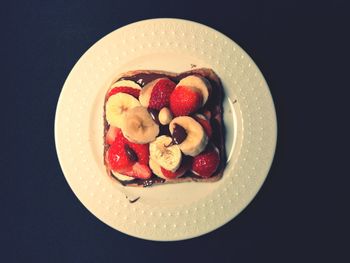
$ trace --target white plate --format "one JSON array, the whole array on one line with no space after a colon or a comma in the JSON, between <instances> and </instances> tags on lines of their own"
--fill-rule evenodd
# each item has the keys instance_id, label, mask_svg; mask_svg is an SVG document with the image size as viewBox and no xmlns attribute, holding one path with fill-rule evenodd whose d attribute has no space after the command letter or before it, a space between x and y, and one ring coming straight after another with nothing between
<instances>
[{"instance_id":1,"label":"white plate","mask_svg":"<svg viewBox=\"0 0 350 263\"><path fill-rule=\"evenodd\" d=\"M250 202L258 191L266 177L274 155L276 140L276 118L273 102L267 85L261 73L250 57L234 42L219 32L198 23L176 19L152 19L131 24L114 31L97 42L82 56L70 73L63 87L57 106L55 125L55 139L59 160L67 181L76 195L89 211L106 224L122 232L140 238L152 240L180 240L199 236L218 228L232 219ZM122 187L119 183L106 175L103 163L103 103L104 95L113 78L117 75L128 70L145 69L153 69L179 72L188 70L193 66L213 68L222 81L226 95L224 102L224 120L227 131L226 146L229 159L222 179L214 183L187 183L141 188ZM128 200L141 196L137 202L131 204Z\"/></svg>"}]
</instances>

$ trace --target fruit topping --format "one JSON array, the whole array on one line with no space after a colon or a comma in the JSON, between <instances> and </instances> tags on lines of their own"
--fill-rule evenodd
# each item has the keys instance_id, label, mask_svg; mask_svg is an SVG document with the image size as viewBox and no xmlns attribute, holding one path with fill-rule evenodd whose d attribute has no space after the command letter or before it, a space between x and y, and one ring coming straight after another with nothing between
<instances>
[{"instance_id":1,"label":"fruit topping","mask_svg":"<svg viewBox=\"0 0 350 263\"><path fill-rule=\"evenodd\" d=\"M201 177L206 178L207 178L213 175L219 166L220 160L219 152L217 148L212 146L209 146L205 151L193 158L192 167L191 169L193 173Z\"/></svg>"},{"instance_id":2,"label":"fruit topping","mask_svg":"<svg viewBox=\"0 0 350 263\"><path fill-rule=\"evenodd\" d=\"M125 93L131 95L136 98L139 98L140 90L141 89L137 89L129 87L125 87L121 86L123 87L116 87L110 90L107 96L109 97L115 94L120 93Z\"/></svg>"},{"instance_id":3,"label":"fruit topping","mask_svg":"<svg viewBox=\"0 0 350 263\"><path fill-rule=\"evenodd\" d=\"M120 173L124 174L129 171L130 171L132 166L134 162L129 158L125 150L125 142L122 140L115 140L115 141L110 147L108 151L108 162L111 169Z\"/></svg>"},{"instance_id":4,"label":"fruit topping","mask_svg":"<svg viewBox=\"0 0 350 263\"><path fill-rule=\"evenodd\" d=\"M136 178L142 179L145 187L152 180L173 180L182 176L190 170L196 175L203 178L207 178L213 175L220 165L220 157L219 150L211 143L207 144L210 138L214 140L216 129L208 107L200 108L207 102L212 89L210 82L205 78L195 75L190 75L181 79L177 85L168 78L162 77L149 82L141 88L137 83L131 80L121 80L113 84L107 94L105 109L106 120L109 125L105 137L106 147L110 146L105 155L105 163L117 179L126 183L139 182L140 180L132 181ZM152 172L160 178L152 177Z\"/></svg>"},{"instance_id":5,"label":"fruit topping","mask_svg":"<svg viewBox=\"0 0 350 263\"><path fill-rule=\"evenodd\" d=\"M210 122L204 115L200 114L195 114L194 119L200 123L209 139L211 138L212 134L212 128Z\"/></svg>"},{"instance_id":6,"label":"fruit topping","mask_svg":"<svg viewBox=\"0 0 350 263\"><path fill-rule=\"evenodd\" d=\"M110 126L106 134L106 142L108 145L112 145L118 135L119 131L120 133L121 131L120 129L116 127Z\"/></svg>"},{"instance_id":7,"label":"fruit topping","mask_svg":"<svg viewBox=\"0 0 350 263\"><path fill-rule=\"evenodd\" d=\"M173 172L177 170L181 164L182 156L180 149L178 145L170 145L172 141L172 138L168 136L163 135L158 137L155 141L151 142L149 147L150 153L150 159L151 159L159 165L164 168L168 170Z\"/></svg>"},{"instance_id":8,"label":"fruit topping","mask_svg":"<svg viewBox=\"0 0 350 263\"><path fill-rule=\"evenodd\" d=\"M150 167L149 169L148 165L138 163L137 161L132 167L133 175L134 177L142 179L146 179L150 178L152 173L151 172Z\"/></svg>"},{"instance_id":9,"label":"fruit topping","mask_svg":"<svg viewBox=\"0 0 350 263\"><path fill-rule=\"evenodd\" d=\"M195 112L202 104L202 96L200 92L198 92L198 89L192 87L186 86L177 86L175 90L172 93L170 97L170 109L174 116L185 116Z\"/></svg>"},{"instance_id":10,"label":"fruit topping","mask_svg":"<svg viewBox=\"0 0 350 263\"><path fill-rule=\"evenodd\" d=\"M141 86L135 82L130 80L122 80L118 81L111 85L110 91L111 90L114 88L119 87L127 87L136 89L141 90Z\"/></svg>"},{"instance_id":11,"label":"fruit topping","mask_svg":"<svg viewBox=\"0 0 350 263\"><path fill-rule=\"evenodd\" d=\"M122 93L118 93L114 95L113 95L107 100L106 105L106 119L108 123L112 126L121 128L123 126L124 122L124 117L128 110L138 106L140 106L140 102L135 98L132 96L128 94Z\"/></svg>"},{"instance_id":12,"label":"fruit topping","mask_svg":"<svg viewBox=\"0 0 350 263\"><path fill-rule=\"evenodd\" d=\"M107 158L110 169L116 173L119 173L123 175L140 178L150 178L150 169L148 168L149 158L149 144L139 144L133 143L129 141L123 135L119 128L116 137L113 143L110 147L107 153Z\"/></svg>"},{"instance_id":13,"label":"fruit topping","mask_svg":"<svg viewBox=\"0 0 350 263\"><path fill-rule=\"evenodd\" d=\"M166 179L163 174L161 170L161 166L155 161L151 158L150 158L149 162L149 166L154 174L157 176L161 178Z\"/></svg>"},{"instance_id":14,"label":"fruit topping","mask_svg":"<svg viewBox=\"0 0 350 263\"><path fill-rule=\"evenodd\" d=\"M159 126L155 123L147 109L141 106L133 108L126 113L124 120L124 124L122 127L122 131L125 137L132 142L140 144L150 143L148 142L154 141L159 132Z\"/></svg>"},{"instance_id":15,"label":"fruit topping","mask_svg":"<svg viewBox=\"0 0 350 263\"><path fill-rule=\"evenodd\" d=\"M135 179L134 177L121 174L117 172L112 170L112 172L113 176L117 178L120 181L130 181ZM132 170L129 171L132 173Z\"/></svg>"},{"instance_id":16,"label":"fruit topping","mask_svg":"<svg viewBox=\"0 0 350 263\"><path fill-rule=\"evenodd\" d=\"M205 78L200 76L194 75L190 75L184 78L178 83L176 88L178 88L180 86L188 86L196 88L201 94L202 100L202 106L205 104L208 99L209 95L211 92L212 88L210 82Z\"/></svg>"},{"instance_id":17,"label":"fruit topping","mask_svg":"<svg viewBox=\"0 0 350 263\"><path fill-rule=\"evenodd\" d=\"M141 91L139 99L142 106L147 107L153 109L160 110L164 107L170 106L169 105L170 96L174 89L176 85L176 84L167 78L159 78L147 84Z\"/></svg>"},{"instance_id":18,"label":"fruit topping","mask_svg":"<svg viewBox=\"0 0 350 263\"><path fill-rule=\"evenodd\" d=\"M184 175L191 167L191 163L189 159L190 158L185 158L182 163L180 167L174 172L164 169L166 168L161 167L161 171L163 175L166 179L175 179L180 177Z\"/></svg>"},{"instance_id":19,"label":"fruit topping","mask_svg":"<svg viewBox=\"0 0 350 263\"><path fill-rule=\"evenodd\" d=\"M169 128L170 132L174 138L174 132L176 125L182 127L185 131L187 135L184 141L179 144L180 150L186 155L195 156L204 150L208 142L208 138L205 133L203 127L195 120L191 117L187 116L182 116L174 118L170 123Z\"/></svg>"},{"instance_id":20,"label":"fruit topping","mask_svg":"<svg viewBox=\"0 0 350 263\"><path fill-rule=\"evenodd\" d=\"M149 160L150 153L149 150L149 144L141 144L133 143L129 141L127 143L132 150L136 153L137 157L139 163L144 164L148 164Z\"/></svg>"}]
</instances>

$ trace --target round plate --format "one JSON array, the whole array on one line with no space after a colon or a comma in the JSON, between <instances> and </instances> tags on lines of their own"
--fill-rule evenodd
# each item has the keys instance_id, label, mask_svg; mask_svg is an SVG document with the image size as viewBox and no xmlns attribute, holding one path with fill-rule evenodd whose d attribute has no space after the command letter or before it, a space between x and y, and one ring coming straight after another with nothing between
<instances>
[{"instance_id":1,"label":"round plate","mask_svg":"<svg viewBox=\"0 0 350 263\"><path fill-rule=\"evenodd\" d=\"M67 181L74 192L87 209L103 222L120 231L136 237L152 240L178 240L192 238L209 232L223 225L235 217L255 196L266 177L274 155L277 134L275 110L270 92L263 76L251 58L233 41L219 32L206 26L190 21L175 19L152 19L131 24L114 31L97 42L81 57L68 76L61 93L57 107L55 123L55 137L57 152L61 166ZM112 80L118 75L128 70L145 69L179 72L194 68L206 67L212 68L221 79L225 91L224 108L224 121L226 129L226 146L228 161L222 180L212 183L187 183L160 185L147 188L136 187L124 187L107 175L103 162L103 110L104 96ZM129 202L139 197L136 202Z\"/></svg>"}]
</instances>

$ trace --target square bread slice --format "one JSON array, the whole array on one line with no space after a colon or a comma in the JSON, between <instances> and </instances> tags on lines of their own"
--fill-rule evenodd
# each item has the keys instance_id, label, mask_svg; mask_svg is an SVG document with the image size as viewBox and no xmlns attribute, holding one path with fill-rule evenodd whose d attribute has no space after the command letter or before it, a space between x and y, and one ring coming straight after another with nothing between
<instances>
[{"instance_id":1,"label":"square bread slice","mask_svg":"<svg viewBox=\"0 0 350 263\"><path fill-rule=\"evenodd\" d=\"M199 112L210 117L210 122L213 132L211 140L219 150L220 154L220 164L216 172L210 178L203 178L196 175L189 171L184 175L182 177L170 180L166 180L153 174L150 179L140 179L136 178L131 180L123 181L114 176L106 161L106 156L109 146L106 142L106 135L109 128L106 118L106 112L107 92L104 103L104 114L103 118L104 122L104 161L108 175L109 175L125 186L135 186L144 187L161 184L187 182L213 182L219 180L223 175L226 163L225 140L225 129L223 121L223 109L222 105L223 95L223 88L220 79L212 69L206 68L200 68L178 73L155 70L137 70L125 72L117 77L113 83L122 80L132 80L142 87L153 80L163 77L168 78L177 84L181 79L190 75L198 75L205 78L210 82L212 89L207 102Z\"/></svg>"}]
</instances>

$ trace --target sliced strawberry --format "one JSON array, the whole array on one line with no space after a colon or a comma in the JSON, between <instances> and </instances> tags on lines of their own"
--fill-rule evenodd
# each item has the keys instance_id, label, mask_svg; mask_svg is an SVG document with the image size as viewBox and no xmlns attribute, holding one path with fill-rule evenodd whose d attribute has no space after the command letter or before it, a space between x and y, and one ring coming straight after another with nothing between
<instances>
[{"instance_id":1,"label":"sliced strawberry","mask_svg":"<svg viewBox=\"0 0 350 263\"><path fill-rule=\"evenodd\" d=\"M123 173L124 169L128 170L133 164L133 163L128 157L126 153L123 140L115 140L113 144L110 147L108 151L108 163L111 169L118 172Z\"/></svg>"},{"instance_id":2,"label":"sliced strawberry","mask_svg":"<svg viewBox=\"0 0 350 263\"><path fill-rule=\"evenodd\" d=\"M138 158L138 162L141 164L143 164L148 165L149 161L149 155L150 157L149 148L149 144L138 144L130 142L128 142L128 144L133 150L136 154Z\"/></svg>"},{"instance_id":3,"label":"sliced strawberry","mask_svg":"<svg viewBox=\"0 0 350 263\"><path fill-rule=\"evenodd\" d=\"M134 177L133 166L130 166L128 167L123 168L118 170L120 171L118 171L114 170L120 174L132 177Z\"/></svg>"},{"instance_id":4,"label":"sliced strawberry","mask_svg":"<svg viewBox=\"0 0 350 263\"><path fill-rule=\"evenodd\" d=\"M139 144L133 143L127 140L124 136L120 128L114 128L111 126L106 136L106 142L111 144L106 156L106 162L112 170L124 175L131 176L137 178L146 179L151 176L151 171L148 166L149 160L149 144ZM130 153L127 152L129 146L136 156L137 154L137 158L130 158Z\"/></svg>"},{"instance_id":5,"label":"sliced strawberry","mask_svg":"<svg viewBox=\"0 0 350 263\"><path fill-rule=\"evenodd\" d=\"M180 177L186 173L191 167L191 163L192 159L188 157L188 158L185 157L182 162L179 168L174 172L173 172L162 167L161 166L161 170L164 176L170 179L174 179Z\"/></svg>"},{"instance_id":6,"label":"sliced strawberry","mask_svg":"<svg viewBox=\"0 0 350 263\"><path fill-rule=\"evenodd\" d=\"M174 179L178 177L180 175L176 172L178 171L174 172L173 172L169 170L167 170L162 167L161 166L161 171L164 176L169 179Z\"/></svg>"},{"instance_id":7,"label":"sliced strawberry","mask_svg":"<svg viewBox=\"0 0 350 263\"><path fill-rule=\"evenodd\" d=\"M198 121L200 123L209 139L211 138L212 134L212 128L210 123L205 116L200 114L196 114L194 117L196 121Z\"/></svg>"},{"instance_id":8,"label":"sliced strawberry","mask_svg":"<svg viewBox=\"0 0 350 263\"><path fill-rule=\"evenodd\" d=\"M131 142L124 136L121 129L117 128L115 128L110 127L110 129L112 128L112 130L107 132L106 138L106 142L109 143L114 138L113 142L118 141L123 144L124 144L124 152L125 150L125 144L126 144L136 153L137 157L137 161L138 161L142 164L148 164L149 162L149 144L139 144Z\"/></svg>"},{"instance_id":9,"label":"sliced strawberry","mask_svg":"<svg viewBox=\"0 0 350 263\"><path fill-rule=\"evenodd\" d=\"M139 98L140 92L140 90L135 88L120 86L122 87L116 87L110 90L107 96L108 98L113 95L119 93L126 93L135 97L135 98Z\"/></svg>"},{"instance_id":10,"label":"sliced strawberry","mask_svg":"<svg viewBox=\"0 0 350 263\"><path fill-rule=\"evenodd\" d=\"M178 86L172 93L170 97L170 108L174 116L185 116L195 112L201 105L202 103L202 97L201 93L197 91L193 88L186 86Z\"/></svg>"},{"instance_id":11,"label":"sliced strawberry","mask_svg":"<svg viewBox=\"0 0 350 263\"><path fill-rule=\"evenodd\" d=\"M138 162L136 162L132 167L133 173L133 177L142 179L146 179L150 178L152 173L151 172L150 168L147 166L149 165L141 164Z\"/></svg>"},{"instance_id":12,"label":"sliced strawberry","mask_svg":"<svg viewBox=\"0 0 350 263\"><path fill-rule=\"evenodd\" d=\"M195 157L194 158L192 164L192 171L199 176L206 178L207 178L213 175L217 169L219 165L220 161L220 157L217 149L213 147L209 146L205 151Z\"/></svg>"},{"instance_id":13,"label":"sliced strawberry","mask_svg":"<svg viewBox=\"0 0 350 263\"><path fill-rule=\"evenodd\" d=\"M112 145L117 137L119 137L120 133L121 133L121 129L120 129L116 127L110 126L106 134L106 143L110 145Z\"/></svg>"},{"instance_id":14,"label":"sliced strawberry","mask_svg":"<svg viewBox=\"0 0 350 263\"><path fill-rule=\"evenodd\" d=\"M154 86L152 90L149 102L148 108L159 110L160 110L164 107L170 106L169 105L170 97L176 85L174 82L169 79L165 78L163 78L158 81Z\"/></svg>"}]
</instances>

